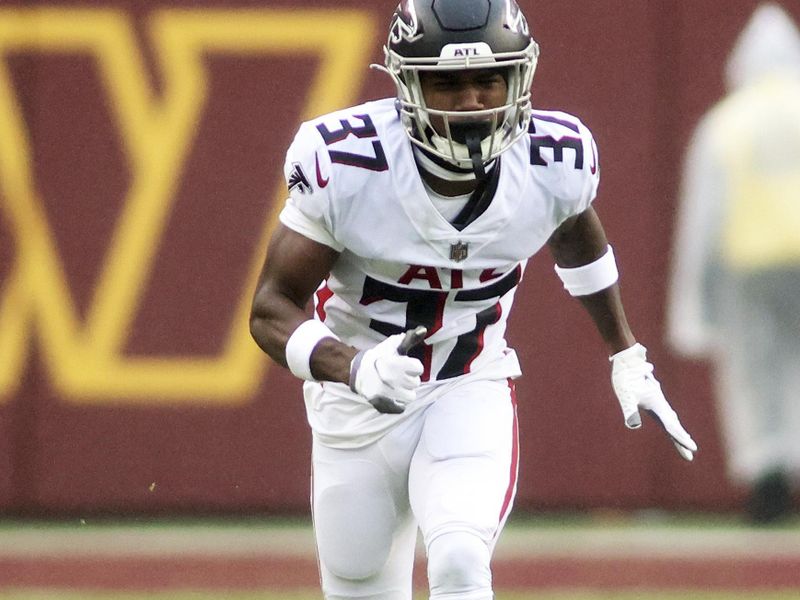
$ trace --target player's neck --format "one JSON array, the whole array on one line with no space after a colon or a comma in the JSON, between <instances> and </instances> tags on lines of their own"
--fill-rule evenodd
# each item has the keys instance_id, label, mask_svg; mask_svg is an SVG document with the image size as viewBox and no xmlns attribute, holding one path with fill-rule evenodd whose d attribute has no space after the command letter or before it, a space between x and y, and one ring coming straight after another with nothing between
<instances>
[{"instance_id":1,"label":"player's neck","mask_svg":"<svg viewBox=\"0 0 800 600\"><path fill-rule=\"evenodd\" d=\"M419 167L420 174L425 183L435 192L443 196L460 196L470 193L475 190L478 184L477 179L455 181L444 179L430 173L424 167Z\"/></svg>"}]
</instances>

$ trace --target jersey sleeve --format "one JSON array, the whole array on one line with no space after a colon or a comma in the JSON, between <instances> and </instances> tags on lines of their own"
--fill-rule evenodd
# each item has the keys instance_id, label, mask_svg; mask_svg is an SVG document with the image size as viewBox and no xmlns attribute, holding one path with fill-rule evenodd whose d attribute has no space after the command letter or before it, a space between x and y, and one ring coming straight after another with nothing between
<instances>
[{"instance_id":1,"label":"jersey sleeve","mask_svg":"<svg viewBox=\"0 0 800 600\"><path fill-rule=\"evenodd\" d=\"M600 178L599 156L596 143L590 130L580 122L581 139L586 159L581 170L581 179L580 190L578 195L576 208L578 213L582 212L588 208L595 199L597 194Z\"/></svg>"},{"instance_id":2,"label":"jersey sleeve","mask_svg":"<svg viewBox=\"0 0 800 600\"><path fill-rule=\"evenodd\" d=\"M331 171L329 158L318 132L309 123L304 123L300 128L287 152L284 170L289 195L279 217L280 221L287 227L304 236L341 252L345 247L336 240L333 229L332 204L334 186L330 175Z\"/></svg>"},{"instance_id":3,"label":"jersey sleeve","mask_svg":"<svg viewBox=\"0 0 800 600\"><path fill-rule=\"evenodd\" d=\"M586 210L596 198L600 177L599 159L597 147L591 131L576 117L567 113L551 111L536 112L532 115L531 156L531 164L557 201L555 222L559 223Z\"/></svg>"},{"instance_id":4,"label":"jersey sleeve","mask_svg":"<svg viewBox=\"0 0 800 600\"><path fill-rule=\"evenodd\" d=\"M578 118L572 117L577 127L577 135L566 136L562 139L574 139L576 148L581 148L574 151L574 163L569 150L565 150L560 167L563 171L562 186L559 196L563 203L563 210L562 219L584 212L596 198L600 176L599 160L597 147L591 131Z\"/></svg>"}]
</instances>

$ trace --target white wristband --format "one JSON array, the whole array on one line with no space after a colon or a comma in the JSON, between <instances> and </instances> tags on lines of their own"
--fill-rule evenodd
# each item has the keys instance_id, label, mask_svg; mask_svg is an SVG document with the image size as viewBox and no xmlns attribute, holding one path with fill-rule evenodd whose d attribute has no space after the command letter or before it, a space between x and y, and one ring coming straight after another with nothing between
<instances>
[{"instance_id":1,"label":"white wristband","mask_svg":"<svg viewBox=\"0 0 800 600\"><path fill-rule=\"evenodd\" d=\"M618 271L612 247L608 244L606 253L598 259L588 264L572 268L565 268L555 265L555 271L564 284L564 288L573 296L583 296L595 293L607 288L618 280Z\"/></svg>"},{"instance_id":2,"label":"white wristband","mask_svg":"<svg viewBox=\"0 0 800 600\"><path fill-rule=\"evenodd\" d=\"M328 337L340 340L328 327L318 320L310 319L300 324L294 331L288 339L285 350L286 361L291 372L299 378L310 381L316 381L311 372L310 357L314 349L321 340Z\"/></svg>"}]
</instances>

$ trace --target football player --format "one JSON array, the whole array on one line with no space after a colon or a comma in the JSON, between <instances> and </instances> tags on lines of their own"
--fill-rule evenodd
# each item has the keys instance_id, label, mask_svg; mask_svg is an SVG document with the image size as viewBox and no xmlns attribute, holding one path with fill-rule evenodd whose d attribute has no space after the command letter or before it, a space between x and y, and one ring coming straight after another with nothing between
<instances>
[{"instance_id":1,"label":"football player","mask_svg":"<svg viewBox=\"0 0 800 600\"><path fill-rule=\"evenodd\" d=\"M420 529L427 552L431 599L490 600L493 596L489 558L512 505L516 489L518 449L514 379L520 375L519 362L503 337L507 320L527 259L547 244L567 292L580 298L608 346L614 387L628 428L641 427L640 409L654 413L684 459L691 460L697 447L663 396L644 348L631 334L620 300L614 256L592 205L599 179L597 151L589 129L571 114L531 109L530 88L540 51L515 0L403 0L392 16L383 67L396 85L398 95L329 114L302 124L287 154L285 169L290 194L271 242L253 303L250 329L260 348L302 380L308 419L313 432L313 517L324 596L330 600L353 599L410 600L416 531ZM303 307L314 296L314 316L309 320Z\"/></svg>"}]
</instances>

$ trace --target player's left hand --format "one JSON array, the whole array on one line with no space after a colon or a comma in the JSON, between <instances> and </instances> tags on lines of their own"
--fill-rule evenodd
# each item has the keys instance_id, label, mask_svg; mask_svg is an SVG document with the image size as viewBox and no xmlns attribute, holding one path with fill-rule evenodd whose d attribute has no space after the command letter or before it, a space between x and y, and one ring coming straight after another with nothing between
<instances>
[{"instance_id":1,"label":"player's left hand","mask_svg":"<svg viewBox=\"0 0 800 600\"><path fill-rule=\"evenodd\" d=\"M638 429L642 424L639 409L645 410L659 422L670 437L681 457L688 461L692 461L695 453L698 449L697 445L681 424L676 413L667 401L662 391L660 384L653 375L654 366L646 360L646 348L637 342L636 344L610 357L612 364L612 384L621 406L626 426L631 429Z\"/></svg>"}]
</instances>

